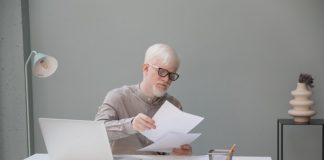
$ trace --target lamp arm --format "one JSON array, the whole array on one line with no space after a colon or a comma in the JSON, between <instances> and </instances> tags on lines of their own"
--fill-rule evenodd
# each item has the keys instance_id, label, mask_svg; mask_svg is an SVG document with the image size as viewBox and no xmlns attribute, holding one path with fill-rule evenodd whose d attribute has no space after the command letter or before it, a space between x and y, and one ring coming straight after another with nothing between
<instances>
[{"instance_id":1,"label":"lamp arm","mask_svg":"<svg viewBox=\"0 0 324 160\"><path fill-rule=\"evenodd\" d=\"M29 62L32 55L33 54L35 54L36 56L37 52L36 51L32 51L28 57L25 63L25 71L26 71L28 63Z\"/></svg>"},{"instance_id":2,"label":"lamp arm","mask_svg":"<svg viewBox=\"0 0 324 160\"><path fill-rule=\"evenodd\" d=\"M24 74L25 72L25 90L26 106L26 122L27 138L27 153L28 157L31 156L31 135L30 118L29 111L30 113L29 101L29 97L28 80L28 64L33 53L34 54L36 55L37 53L36 51L32 51L28 57L25 63Z\"/></svg>"}]
</instances>

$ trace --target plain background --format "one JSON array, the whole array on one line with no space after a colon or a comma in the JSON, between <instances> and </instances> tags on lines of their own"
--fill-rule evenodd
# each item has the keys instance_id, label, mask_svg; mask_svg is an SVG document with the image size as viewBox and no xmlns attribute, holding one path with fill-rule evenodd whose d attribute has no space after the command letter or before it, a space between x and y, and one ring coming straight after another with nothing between
<instances>
[{"instance_id":1,"label":"plain background","mask_svg":"<svg viewBox=\"0 0 324 160\"><path fill-rule=\"evenodd\" d=\"M160 42L169 44L177 50L181 59L180 76L179 80L173 83L170 93L178 98L184 107L184 111L206 117L192 132L201 132L202 136L193 143L194 154L205 154L211 148L227 148L234 143L238 145L237 155L248 156L270 156L275 160L277 152L276 143L276 122L278 118L291 118L287 112L290 108L288 102L293 98L289 91L294 90L300 73L309 73L315 78L315 86L312 98L315 102L314 109L317 113L316 118L324 118L323 102L324 64L324 3L320 0L222 0L215 1L209 0L192 1L184 0L153 1L147 0L129 1L121 0L117 1L101 0L88 1L84 0L29 0L30 48L54 56L59 62L59 67L55 74L46 79L32 78L32 85L35 149L36 153L45 153L46 149L39 129L38 118L43 117L77 119L93 120L98 107L109 90L127 84L136 84L142 80L142 67L145 51L150 45ZM320 159L322 148L321 128L317 126L290 126L285 130L284 159ZM13 58L6 52L12 52L12 47L7 49L1 49L1 66L9 68L15 65L4 61L10 59L19 60L19 70L14 72L18 77L19 82L12 82L5 78L9 84L19 83L21 91L14 92L12 96L0 96L10 99L1 105L8 106L15 100L14 96L23 95L23 62L21 58ZM2 132L13 140L15 136L9 133L24 133L24 124L20 124L17 131ZM1 107L1 111L6 111L12 118L19 113L5 110ZM12 91L10 87L2 89L1 93ZM2 32L12 29L13 24L4 28ZM14 125L16 121L6 121L8 126ZM9 76L9 72L1 71L1 75ZM24 111L24 103L20 103L20 111ZM3 143L3 151L9 150ZM16 37L20 37L19 33L14 32ZM2 135L2 141L8 142ZM11 141L12 144L20 144L15 141ZM1 80L2 86L6 85Z\"/></svg>"}]
</instances>

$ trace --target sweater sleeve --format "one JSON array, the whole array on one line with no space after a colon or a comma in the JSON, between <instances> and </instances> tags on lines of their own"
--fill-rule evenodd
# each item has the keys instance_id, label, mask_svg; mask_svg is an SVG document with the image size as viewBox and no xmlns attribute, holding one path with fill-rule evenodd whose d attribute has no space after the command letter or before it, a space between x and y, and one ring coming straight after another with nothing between
<instances>
[{"instance_id":1,"label":"sweater sleeve","mask_svg":"<svg viewBox=\"0 0 324 160\"><path fill-rule=\"evenodd\" d=\"M127 137L133 134L137 133L137 131L133 129L132 125L132 121L135 117L130 117L126 118L123 116L125 118L120 119L119 116L118 110L119 108L123 108L124 103L122 103L121 99L121 95L118 94L113 92L109 92L111 93L108 93L103 103L99 108L95 118L96 121L104 121L105 126L108 136L110 140L116 140L122 138Z\"/></svg>"}]
</instances>

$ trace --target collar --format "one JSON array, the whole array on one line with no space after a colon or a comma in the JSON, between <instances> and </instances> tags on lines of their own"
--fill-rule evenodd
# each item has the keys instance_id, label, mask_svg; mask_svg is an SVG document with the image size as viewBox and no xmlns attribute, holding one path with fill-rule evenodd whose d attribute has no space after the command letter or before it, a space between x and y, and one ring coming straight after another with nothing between
<instances>
[{"instance_id":1,"label":"collar","mask_svg":"<svg viewBox=\"0 0 324 160\"><path fill-rule=\"evenodd\" d=\"M163 100L167 96L167 92L164 96L160 97L155 97L157 96L151 97L144 95L144 92L143 94L140 88L140 82L137 86L136 84L136 89L139 97L145 102L148 104L154 105L157 104Z\"/></svg>"}]
</instances>

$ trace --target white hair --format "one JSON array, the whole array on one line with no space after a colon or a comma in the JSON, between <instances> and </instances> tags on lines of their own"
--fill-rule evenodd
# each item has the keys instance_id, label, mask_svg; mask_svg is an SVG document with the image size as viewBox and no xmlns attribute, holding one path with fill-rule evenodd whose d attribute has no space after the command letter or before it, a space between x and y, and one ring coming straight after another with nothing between
<instances>
[{"instance_id":1,"label":"white hair","mask_svg":"<svg viewBox=\"0 0 324 160\"><path fill-rule=\"evenodd\" d=\"M178 56L176 52L173 48L168 45L160 43L156 44L155 44L149 47L146 52L144 62L146 64L151 63L155 60L160 60L162 64L167 64L165 65L172 63L170 64L174 63L178 69L178 67L180 63L180 61Z\"/></svg>"}]
</instances>

